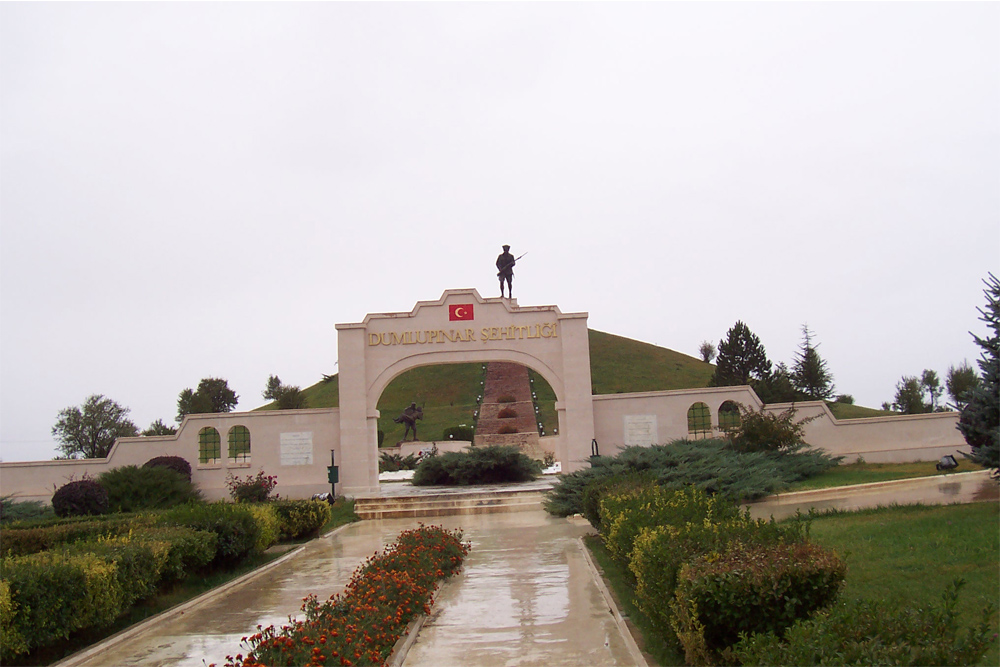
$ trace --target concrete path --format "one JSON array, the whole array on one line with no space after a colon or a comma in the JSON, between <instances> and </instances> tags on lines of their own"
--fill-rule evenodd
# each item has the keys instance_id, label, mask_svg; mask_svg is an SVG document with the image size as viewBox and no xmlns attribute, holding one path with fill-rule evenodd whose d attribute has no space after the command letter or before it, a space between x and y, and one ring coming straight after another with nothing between
<instances>
[{"instance_id":1,"label":"concrete path","mask_svg":"<svg viewBox=\"0 0 1000 667\"><path fill-rule=\"evenodd\" d=\"M937 505L1000 500L1000 487L996 481L989 478L990 470L979 471L920 478L908 479L781 494L763 499L748 506L753 517L766 519L773 515L775 519L781 519L795 514L797 509L807 513L810 507L820 511L829 509L850 510L898 504L916 504Z\"/></svg>"},{"instance_id":2,"label":"concrete path","mask_svg":"<svg viewBox=\"0 0 1000 667\"><path fill-rule=\"evenodd\" d=\"M425 523L463 529L473 548L460 575L446 583L404 664L410 667L464 665L641 665L620 628L582 551L579 537L591 530L585 521L553 518L541 510L435 518ZM301 600L312 592L322 599L342 590L360 562L395 539L399 532L416 524L411 518L355 523L313 542L251 580L211 594L185 608L172 610L59 663L65 666L198 666L224 663L226 656L242 652L241 637L255 632L257 625L281 624L300 613Z\"/></svg>"}]
</instances>

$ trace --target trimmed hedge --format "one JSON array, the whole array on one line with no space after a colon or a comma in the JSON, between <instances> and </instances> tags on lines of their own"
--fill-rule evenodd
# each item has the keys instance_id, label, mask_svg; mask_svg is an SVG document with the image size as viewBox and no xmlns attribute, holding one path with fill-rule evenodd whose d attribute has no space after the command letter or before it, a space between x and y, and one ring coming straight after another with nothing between
<instances>
[{"instance_id":1,"label":"trimmed hedge","mask_svg":"<svg viewBox=\"0 0 1000 667\"><path fill-rule=\"evenodd\" d=\"M476 447L460 452L450 452L426 458L417 467L412 481L413 485L473 485L530 481L541 473L541 465L527 456L516 447L510 446L489 446L487 447Z\"/></svg>"},{"instance_id":2,"label":"trimmed hedge","mask_svg":"<svg viewBox=\"0 0 1000 667\"><path fill-rule=\"evenodd\" d=\"M106 517L82 517L71 519L53 520L4 528L0 533L0 552L4 557L22 556L51 549L59 545L68 544L101 536L117 536L139 527L152 525L153 519L149 517L133 516L108 516Z\"/></svg>"},{"instance_id":3,"label":"trimmed hedge","mask_svg":"<svg viewBox=\"0 0 1000 667\"><path fill-rule=\"evenodd\" d=\"M330 519L332 515L330 504L324 501L312 500L282 500L270 504L280 519L280 541L296 540L309 536L318 535L320 530Z\"/></svg>"},{"instance_id":4,"label":"trimmed hedge","mask_svg":"<svg viewBox=\"0 0 1000 667\"><path fill-rule=\"evenodd\" d=\"M56 490L52 499L53 509L57 516L63 517L72 516L99 515L106 514L109 508L107 491L95 480L85 479L70 482Z\"/></svg>"},{"instance_id":5,"label":"trimmed hedge","mask_svg":"<svg viewBox=\"0 0 1000 667\"><path fill-rule=\"evenodd\" d=\"M704 555L681 568L672 605L673 626L682 645L688 665L708 665L718 663L721 652L735 645L743 634L771 632L779 635L796 622L833 603L843 584L847 565L835 554L810 543L745 546L737 541L723 554Z\"/></svg>"},{"instance_id":6,"label":"trimmed hedge","mask_svg":"<svg viewBox=\"0 0 1000 667\"><path fill-rule=\"evenodd\" d=\"M582 514L595 529L601 531L600 502L607 495L629 494L634 491L651 486L654 482L654 476L648 471L622 473L593 480L586 484L581 495Z\"/></svg>"},{"instance_id":7,"label":"trimmed hedge","mask_svg":"<svg viewBox=\"0 0 1000 667\"><path fill-rule=\"evenodd\" d=\"M443 440L452 440L473 442L474 436L474 427L470 426L455 426L444 429L443 434Z\"/></svg>"},{"instance_id":8,"label":"trimmed hedge","mask_svg":"<svg viewBox=\"0 0 1000 667\"><path fill-rule=\"evenodd\" d=\"M238 561L252 553L262 542L262 527L253 511L250 504L237 504L221 502L206 504L189 504L172 508L159 515L160 525L183 526L215 533L218 541L214 562L221 564Z\"/></svg>"},{"instance_id":9,"label":"trimmed hedge","mask_svg":"<svg viewBox=\"0 0 1000 667\"><path fill-rule=\"evenodd\" d=\"M119 596L120 610L126 610L136 602L148 598L156 592L161 579L161 572L166 562L168 550L165 544L158 542L151 542L126 536L75 543L67 553L71 555L93 555L114 566L114 576Z\"/></svg>"},{"instance_id":10,"label":"trimmed hedge","mask_svg":"<svg viewBox=\"0 0 1000 667\"><path fill-rule=\"evenodd\" d=\"M176 456L161 456L148 460L143 466L144 468L161 467L173 470L183 475L190 481L192 478L192 469L190 464L186 459Z\"/></svg>"},{"instance_id":11,"label":"trimmed hedge","mask_svg":"<svg viewBox=\"0 0 1000 667\"><path fill-rule=\"evenodd\" d=\"M982 611L979 624L963 631L959 627L955 608L963 581L958 580L944 592L942 605L916 609L880 600L870 600L838 605L792 626L780 637L772 633L751 635L743 638L735 647L731 655L744 666L758 666L785 665L789 666L890 665L910 666L925 665L975 665L980 663L990 645L995 639L990 625L996 609L988 607Z\"/></svg>"},{"instance_id":12,"label":"trimmed hedge","mask_svg":"<svg viewBox=\"0 0 1000 667\"><path fill-rule=\"evenodd\" d=\"M14 656L68 637L72 632L87 627L109 625L121 613L123 596L116 575L116 566L93 554L66 554L45 552L14 559L4 559L0 565L0 575L10 588L10 606L13 610L13 618L1 620L5 630L0 638L0 661L9 663Z\"/></svg>"},{"instance_id":13,"label":"trimmed hedge","mask_svg":"<svg viewBox=\"0 0 1000 667\"><path fill-rule=\"evenodd\" d=\"M279 541L281 527L281 522L278 514L271 503L252 503L247 506L256 523L259 530L259 534L253 548L254 552L262 552Z\"/></svg>"}]
</instances>

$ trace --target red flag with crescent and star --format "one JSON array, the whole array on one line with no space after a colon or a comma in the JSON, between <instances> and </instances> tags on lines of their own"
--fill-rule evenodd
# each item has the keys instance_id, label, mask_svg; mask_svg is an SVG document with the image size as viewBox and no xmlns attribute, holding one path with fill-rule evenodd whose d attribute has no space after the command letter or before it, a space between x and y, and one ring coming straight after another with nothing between
<instances>
[{"instance_id":1,"label":"red flag with crescent and star","mask_svg":"<svg viewBox=\"0 0 1000 667\"><path fill-rule=\"evenodd\" d=\"M449 306L449 321L457 321L474 320L474 308L473 304L453 304Z\"/></svg>"}]
</instances>

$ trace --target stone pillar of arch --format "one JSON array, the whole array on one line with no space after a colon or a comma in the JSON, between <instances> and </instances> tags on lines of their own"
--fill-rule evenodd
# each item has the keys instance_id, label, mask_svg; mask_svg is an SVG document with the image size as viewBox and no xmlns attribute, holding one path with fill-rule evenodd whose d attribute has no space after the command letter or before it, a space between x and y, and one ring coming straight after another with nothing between
<instances>
[{"instance_id":1,"label":"stone pillar of arch","mask_svg":"<svg viewBox=\"0 0 1000 667\"><path fill-rule=\"evenodd\" d=\"M526 365L544 377L556 394L559 433L556 450L565 472L581 468L587 460L594 432L587 313L563 313L555 306L519 307L515 299L482 298L475 289L446 290L439 300L418 302L410 313L369 314L361 323L337 324L339 365L341 489L345 495L362 496L378 494L377 400L391 380L411 368L446 363L509 361Z\"/></svg>"}]
</instances>

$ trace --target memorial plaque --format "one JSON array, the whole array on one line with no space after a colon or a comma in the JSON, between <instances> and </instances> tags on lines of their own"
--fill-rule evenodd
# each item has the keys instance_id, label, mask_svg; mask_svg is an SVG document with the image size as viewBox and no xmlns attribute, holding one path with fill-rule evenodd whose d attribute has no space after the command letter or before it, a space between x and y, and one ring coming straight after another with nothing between
<instances>
[{"instance_id":1,"label":"memorial plaque","mask_svg":"<svg viewBox=\"0 0 1000 667\"><path fill-rule=\"evenodd\" d=\"M280 434L280 465L285 466L301 466L313 464L313 432L291 432Z\"/></svg>"},{"instance_id":2,"label":"memorial plaque","mask_svg":"<svg viewBox=\"0 0 1000 667\"><path fill-rule=\"evenodd\" d=\"M657 419L656 415L626 415L624 418L624 444L627 446L648 446L657 444Z\"/></svg>"}]
</instances>

